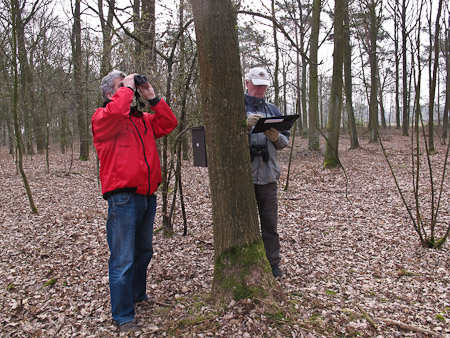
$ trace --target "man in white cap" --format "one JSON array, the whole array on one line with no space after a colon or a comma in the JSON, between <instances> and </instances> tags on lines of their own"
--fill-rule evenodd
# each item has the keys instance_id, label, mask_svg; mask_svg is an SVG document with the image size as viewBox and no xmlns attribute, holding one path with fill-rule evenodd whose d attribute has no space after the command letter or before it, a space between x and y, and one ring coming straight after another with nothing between
<instances>
[{"instance_id":1,"label":"man in white cap","mask_svg":"<svg viewBox=\"0 0 450 338\"><path fill-rule=\"evenodd\" d=\"M279 266L280 262L280 242L277 230L278 199L277 196L277 185L280 175L280 169L277 158L277 151L283 149L288 145L289 131L284 131L280 132L276 129L272 128L262 133L251 133L258 120L263 117L268 117L281 116L282 114L276 106L266 101L265 95L267 88L270 84L270 78L266 70L260 67L254 67L246 75L245 81L247 89L245 94L245 98L251 158L251 165L254 185L260 219L262 237L267 257L272 269L273 276L277 278L282 276L282 272Z\"/></svg>"}]
</instances>

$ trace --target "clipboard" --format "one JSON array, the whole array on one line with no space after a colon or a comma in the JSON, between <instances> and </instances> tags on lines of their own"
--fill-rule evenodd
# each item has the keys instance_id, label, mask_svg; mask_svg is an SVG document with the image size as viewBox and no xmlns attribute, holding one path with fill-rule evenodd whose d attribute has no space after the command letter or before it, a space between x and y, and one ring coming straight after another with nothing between
<instances>
[{"instance_id":1,"label":"clipboard","mask_svg":"<svg viewBox=\"0 0 450 338\"><path fill-rule=\"evenodd\" d=\"M280 131L288 130L292 127L294 123L299 117L299 115L288 115L284 116L279 116L263 118L260 118L251 133L259 133L264 132L270 128L274 128Z\"/></svg>"}]
</instances>

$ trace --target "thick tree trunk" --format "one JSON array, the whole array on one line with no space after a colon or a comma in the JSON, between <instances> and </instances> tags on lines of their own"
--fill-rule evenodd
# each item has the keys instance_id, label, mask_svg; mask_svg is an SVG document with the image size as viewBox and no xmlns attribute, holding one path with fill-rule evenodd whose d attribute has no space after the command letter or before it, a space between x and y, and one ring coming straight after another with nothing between
<instances>
[{"instance_id":1,"label":"thick tree trunk","mask_svg":"<svg viewBox=\"0 0 450 338\"><path fill-rule=\"evenodd\" d=\"M318 47L320 23L321 0L313 0L310 46L310 77L309 81L310 85L309 92L309 144L308 146L310 150L320 150L319 137L319 124L318 79Z\"/></svg>"},{"instance_id":2,"label":"thick tree trunk","mask_svg":"<svg viewBox=\"0 0 450 338\"><path fill-rule=\"evenodd\" d=\"M351 62L352 52L352 48L350 40L350 22L348 14L348 3L345 9L344 22L344 38L345 42L344 61L344 72L345 86L346 106L348 117L348 125L350 134L350 138L351 142L350 149L356 149L360 147L358 139L356 124L353 105L352 87L352 71Z\"/></svg>"},{"instance_id":3,"label":"thick tree trunk","mask_svg":"<svg viewBox=\"0 0 450 338\"><path fill-rule=\"evenodd\" d=\"M342 106L343 72L343 63L345 46L344 39L344 17L346 9L348 3L347 0L335 0L334 23L334 41L333 64L333 73L332 77L330 101L327 128L327 137L324 158L324 167L335 167L340 164L338 152L340 125Z\"/></svg>"},{"instance_id":4,"label":"thick tree trunk","mask_svg":"<svg viewBox=\"0 0 450 338\"><path fill-rule=\"evenodd\" d=\"M212 288L212 297L217 301L252 297L269 297L280 292L276 287L276 283L271 274L259 231L256 204L251 176L248 139L245 121L245 110L241 77L236 21L231 0L191 0L194 17L199 59L202 104L205 127L214 229L215 263L214 278Z\"/></svg>"}]
</instances>

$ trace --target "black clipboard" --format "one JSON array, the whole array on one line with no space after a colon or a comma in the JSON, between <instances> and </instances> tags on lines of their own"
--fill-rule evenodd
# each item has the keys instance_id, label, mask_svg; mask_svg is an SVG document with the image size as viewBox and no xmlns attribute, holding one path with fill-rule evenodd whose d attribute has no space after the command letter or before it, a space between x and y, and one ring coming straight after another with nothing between
<instances>
[{"instance_id":1,"label":"black clipboard","mask_svg":"<svg viewBox=\"0 0 450 338\"><path fill-rule=\"evenodd\" d=\"M294 123L299 117L299 115L288 115L284 116L279 116L263 118L260 118L251 133L259 133L264 132L270 128L274 128L280 131L288 130L292 127Z\"/></svg>"}]
</instances>

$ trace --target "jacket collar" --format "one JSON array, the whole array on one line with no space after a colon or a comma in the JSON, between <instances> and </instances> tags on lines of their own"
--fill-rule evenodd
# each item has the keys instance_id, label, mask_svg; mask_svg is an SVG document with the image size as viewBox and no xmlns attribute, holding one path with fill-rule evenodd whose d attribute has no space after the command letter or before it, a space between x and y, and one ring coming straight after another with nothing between
<instances>
[{"instance_id":1,"label":"jacket collar","mask_svg":"<svg viewBox=\"0 0 450 338\"><path fill-rule=\"evenodd\" d=\"M143 113L142 111L138 111L132 112L130 108L130 112L129 114L130 116L139 117L143 117ZM103 107L106 107L107 104L111 102L111 100L106 100L105 102L104 100Z\"/></svg>"},{"instance_id":2,"label":"jacket collar","mask_svg":"<svg viewBox=\"0 0 450 338\"><path fill-rule=\"evenodd\" d=\"M247 93L246 92L244 96L246 105L252 106L256 108L263 109L266 102L265 100L265 96L264 98L259 98L252 96L251 96Z\"/></svg>"}]
</instances>

